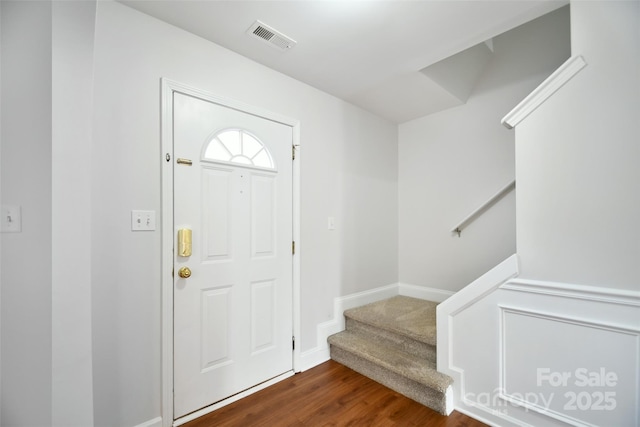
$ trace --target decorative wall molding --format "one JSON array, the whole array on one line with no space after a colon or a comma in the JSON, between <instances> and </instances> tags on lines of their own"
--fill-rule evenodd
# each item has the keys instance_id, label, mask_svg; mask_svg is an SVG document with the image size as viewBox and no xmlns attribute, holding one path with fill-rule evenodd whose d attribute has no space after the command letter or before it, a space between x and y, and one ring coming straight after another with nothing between
<instances>
[{"instance_id":1,"label":"decorative wall molding","mask_svg":"<svg viewBox=\"0 0 640 427\"><path fill-rule=\"evenodd\" d=\"M510 348L518 347L518 343L509 340L505 332L508 323L507 319L529 319L526 327L519 329L530 331L536 330L543 331L544 340L554 340L554 334L561 334L556 327L549 328L548 323L573 329L581 338L571 344L578 346L588 341L588 346L598 343L597 345L608 347L607 343L597 340L598 336L606 336L612 341L608 344L627 342L627 350L634 354L628 358L628 366L621 366L616 362L618 356L615 352L606 354L612 355L607 368L622 369L632 369L640 356L640 325L621 325L611 322L607 315L594 314L586 320L574 314L552 313L547 312L547 307L535 309L531 309L499 304L500 314L499 321L500 340L498 397L507 402L568 424L578 426L595 426L599 424L587 421L578 417L586 413L577 410L561 411L545 405L557 397L556 389L547 396L547 402L542 398L537 398L544 393L512 393L508 378L506 351ZM588 406L595 404L600 405L599 411L607 410L604 406L604 400L598 400L598 393L603 396L602 387L584 386L575 394L581 395L580 403ZM517 356L519 370L527 370L533 366L540 368L540 357L544 356L545 348L538 347L538 354L529 361ZM618 400L630 394L638 396L640 392L640 384L635 380L632 393L619 393L625 396L615 396L619 390L612 388L610 399L614 409ZM581 365L577 361L585 352L576 349L576 354L564 356L575 358L578 365L573 367L574 371L565 371L567 384L575 383L575 369ZM554 359L563 359L559 355L555 355L557 348L548 348L547 354L554 353ZM587 372L599 378L600 371L590 371L583 367L586 376ZM640 419L636 410L634 426ZM562 338L566 341L570 337L563 334ZM593 334L589 337L594 339L585 339L586 334ZM556 294L548 294L552 298L558 298ZM530 402L528 394L535 399ZM599 363L599 369L606 370ZM526 342L531 337L524 337ZM536 387L540 388L539 381Z\"/></svg>"},{"instance_id":2,"label":"decorative wall molding","mask_svg":"<svg viewBox=\"0 0 640 427\"><path fill-rule=\"evenodd\" d=\"M528 279L519 278L510 280L501 287L503 289L525 292L576 299L587 300L613 304L635 306L640 306L640 292L610 288L591 286L534 280Z\"/></svg>"},{"instance_id":3,"label":"decorative wall molding","mask_svg":"<svg viewBox=\"0 0 640 427\"><path fill-rule=\"evenodd\" d=\"M606 425L637 425L640 419L640 384L636 379L640 373L637 361L640 356L640 292L628 290L526 279L518 277L518 258L514 255L471 284L440 304L437 309L438 347L438 370L454 378L453 389L454 409L491 425L511 426L530 425L558 426L567 424L579 426ZM615 383L604 387L576 382L579 373L597 377L603 369L616 375ZM561 374L571 379L561 385L539 379L538 369L547 369L555 379ZM482 358L472 351L480 345L495 349L497 354Z\"/></svg>"},{"instance_id":4,"label":"decorative wall molding","mask_svg":"<svg viewBox=\"0 0 640 427\"><path fill-rule=\"evenodd\" d=\"M501 123L507 128L512 129L540 106L551 96L584 68L587 64L583 57L579 55L570 58L546 79L512 110L502 119Z\"/></svg>"},{"instance_id":5,"label":"decorative wall molding","mask_svg":"<svg viewBox=\"0 0 640 427\"><path fill-rule=\"evenodd\" d=\"M457 410L490 425L495 425L496 420L509 421L509 417L497 416L469 398L465 388L467 382L465 378L465 366L457 366L454 360L454 351L458 351L456 343L465 340L465 333L475 334L475 332L469 332L467 327L457 329L453 319L475 304L481 303L484 298L498 289L507 281L518 275L518 256L514 254L470 284L438 305L437 310L437 370L450 376L454 379L452 390L453 409ZM518 425L514 421L512 425Z\"/></svg>"},{"instance_id":6,"label":"decorative wall molding","mask_svg":"<svg viewBox=\"0 0 640 427\"><path fill-rule=\"evenodd\" d=\"M449 298L438 305L438 337L448 336L448 325L449 321L448 317L454 316L469 306L480 300L486 295L490 293L514 277L518 275L518 259L516 254L514 254L495 267ZM438 349L442 343L438 341ZM443 328L442 332L440 329L441 324ZM440 354L438 354L438 360L440 360Z\"/></svg>"}]
</instances>

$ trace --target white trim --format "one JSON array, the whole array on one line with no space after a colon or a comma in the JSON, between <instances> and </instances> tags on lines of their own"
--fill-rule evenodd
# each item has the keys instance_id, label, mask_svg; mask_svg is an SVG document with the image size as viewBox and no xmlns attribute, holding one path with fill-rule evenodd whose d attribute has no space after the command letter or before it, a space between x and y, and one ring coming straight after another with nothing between
<instances>
[{"instance_id":1,"label":"white trim","mask_svg":"<svg viewBox=\"0 0 640 427\"><path fill-rule=\"evenodd\" d=\"M537 412L541 414L568 424L576 426L582 426L597 427L589 423L528 401L520 397L512 395L507 392L505 355L507 342L505 334L506 326L506 314L512 314L531 317L574 325L589 328L633 336L636 338L636 349L640 340L640 329L591 320L585 320L572 316L563 316L548 313L537 310L525 309L507 305L497 304L500 310L499 321L499 378L498 397L512 404ZM548 294L552 296L558 296L555 294Z\"/></svg>"},{"instance_id":2,"label":"white trim","mask_svg":"<svg viewBox=\"0 0 640 427\"><path fill-rule=\"evenodd\" d=\"M316 347L306 351L301 354L301 370L304 371L320 364L330 359L329 350L328 337L345 329L345 320L343 314L345 310L388 298L398 295L398 283L381 287L345 296L334 298L333 319L319 324L317 327L317 336Z\"/></svg>"},{"instance_id":3,"label":"white trim","mask_svg":"<svg viewBox=\"0 0 640 427\"><path fill-rule=\"evenodd\" d=\"M469 411L469 410L463 407L456 407L455 410L467 416L475 419L489 426L498 426L495 421L489 420L481 414L473 411ZM509 417L503 417L508 420L512 422L514 425L518 425L517 421L519 421ZM469 406L473 407L476 403L469 401Z\"/></svg>"},{"instance_id":4,"label":"white trim","mask_svg":"<svg viewBox=\"0 0 640 427\"><path fill-rule=\"evenodd\" d=\"M504 289L553 296L555 296L593 301L613 304L635 306L640 306L640 292L601 287L562 283L519 278L510 280L500 288Z\"/></svg>"},{"instance_id":5,"label":"white trim","mask_svg":"<svg viewBox=\"0 0 640 427\"><path fill-rule=\"evenodd\" d=\"M272 379L230 397L224 400L182 417L174 421L173 426L176 427L198 418L239 400L273 385L294 375L294 371L289 371Z\"/></svg>"},{"instance_id":6,"label":"white trim","mask_svg":"<svg viewBox=\"0 0 640 427\"><path fill-rule=\"evenodd\" d=\"M162 418L158 417L153 419L137 425L134 427L161 427L162 425Z\"/></svg>"},{"instance_id":7,"label":"white trim","mask_svg":"<svg viewBox=\"0 0 640 427\"><path fill-rule=\"evenodd\" d=\"M631 348L640 349L640 330L637 326L637 310L640 306L640 292L628 290L526 279L518 277L518 255L514 255L488 273L440 304L437 309L437 365L439 371L453 378L453 399L455 410L494 425L526 425L541 415L529 416L527 412L540 414L550 422L557 420L574 425L590 425L591 419L579 420L571 414L564 414L554 409L543 407L525 399L521 399L506 389L511 375L506 369L508 350L518 345L505 335L506 315L515 314L563 323L618 335L626 335L632 341L628 344ZM488 374L485 367L473 364L469 358L462 355L465 340L471 336L478 338L477 333L484 341L495 342L498 356L497 364ZM477 394L478 389L491 396L491 403L486 404L471 397ZM481 317L469 317L464 313L467 309ZM520 406L520 409L506 412L510 405ZM469 321L478 322L474 329L469 330ZM640 390L640 380L636 379L636 390ZM466 388L474 389L468 395ZM635 419L640 419L640 412Z\"/></svg>"},{"instance_id":8,"label":"white trim","mask_svg":"<svg viewBox=\"0 0 640 427\"><path fill-rule=\"evenodd\" d=\"M303 246L301 240L301 208L300 203L301 199L300 180L301 173L300 168L302 153L302 149L300 136L301 128L298 120L292 129L293 145L296 155L292 165L293 169L292 195L293 199L292 213L293 239L296 243L292 269L293 290L292 294L293 302L293 335L298 343L300 342L301 332L301 257ZM301 352L298 344L295 349L293 355L293 368L295 372L301 372L300 352Z\"/></svg>"},{"instance_id":9,"label":"white trim","mask_svg":"<svg viewBox=\"0 0 640 427\"><path fill-rule=\"evenodd\" d=\"M455 408L454 403L454 394L453 389L451 385L449 385L446 390L445 395L445 412L447 416L451 414Z\"/></svg>"},{"instance_id":10,"label":"white trim","mask_svg":"<svg viewBox=\"0 0 640 427\"><path fill-rule=\"evenodd\" d=\"M456 293L452 291L422 286L403 283L399 283L399 295L411 297L441 303Z\"/></svg>"},{"instance_id":11,"label":"white trim","mask_svg":"<svg viewBox=\"0 0 640 427\"><path fill-rule=\"evenodd\" d=\"M587 65L582 56L578 55L570 58L545 80L503 118L501 122L505 127L511 129L516 126L570 80Z\"/></svg>"},{"instance_id":12,"label":"white trim","mask_svg":"<svg viewBox=\"0 0 640 427\"><path fill-rule=\"evenodd\" d=\"M161 410L163 427L171 427L173 422L173 285L173 176L173 162L166 160L165 156L169 155L173 159L172 116L173 109L172 100L172 82L161 78L161 144L162 148L161 159L162 165L161 178L162 186L161 190L162 198L161 204L162 208L161 218L162 261L161 272L162 300L161 304L162 308L161 320L162 324L162 356L161 363L162 403Z\"/></svg>"},{"instance_id":13,"label":"white trim","mask_svg":"<svg viewBox=\"0 0 640 427\"><path fill-rule=\"evenodd\" d=\"M173 161L166 161L165 157L168 153L173 160L173 138L172 119L166 120L173 116L173 93L178 92L283 124L292 128L293 145L300 151L300 121L261 108L218 96L166 78L161 78L161 120L162 204L162 267L161 271L162 305L162 427L171 427L173 422L173 256ZM301 244L300 221L300 172L299 161L294 161L292 173L293 187L292 201L293 217L293 238L296 243L296 253L293 257L292 275L293 297L293 334L298 337L300 333L300 250ZM300 371L300 351L297 347L293 352L293 371ZM228 399L223 402L230 403Z\"/></svg>"},{"instance_id":14,"label":"white trim","mask_svg":"<svg viewBox=\"0 0 640 427\"><path fill-rule=\"evenodd\" d=\"M437 317L437 370L452 377L454 381L452 385L454 406L456 410L468 409L477 405L470 405L465 395L464 369L456 366L453 360L454 349L453 345L455 332L453 319L456 315L494 291L510 279L518 275L519 270L518 263L518 256L514 254L470 284L438 305L436 309ZM478 414L472 413L473 418L477 418Z\"/></svg>"},{"instance_id":15,"label":"white trim","mask_svg":"<svg viewBox=\"0 0 640 427\"><path fill-rule=\"evenodd\" d=\"M423 299L438 302L442 302L454 294L450 291L402 283L388 285L357 293L334 298L333 319L322 323L318 324L316 347L303 352L300 357L301 371L305 371L330 359L329 345L326 341L328 337L345 329L345 320L343 314L345 310L400 295Z\"/></svg>"},{"instance_id":16,"label":"white trim","mask_svg":"<svg viewBox=\"0 0 640 427\"><path fill-rule=\"evenodd\" d=\"M518 256L514 254L458 292L437 306L437 310L438 322L438 326L448 324L448 318L455 315L479 300L505 283L518 275ZM440 337L440 328L438 328L438 336ZM441 331L444 335L447 330ZM440 341L437 346L440 348Z\"/></svg>"}]
</instances>

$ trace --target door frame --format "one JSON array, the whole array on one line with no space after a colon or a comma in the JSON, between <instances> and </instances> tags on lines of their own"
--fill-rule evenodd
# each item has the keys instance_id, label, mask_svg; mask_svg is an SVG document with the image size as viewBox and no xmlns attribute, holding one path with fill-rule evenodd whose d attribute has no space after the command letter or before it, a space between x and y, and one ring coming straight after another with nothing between
<instances>
[{"instance_id":1,"label":"door frame","mask_svg":"<svg viewBox=\"0 0 640 427\"><path fill-rule=\"evenodd\" d=\"M174 227L173 204L174 191L173 160L173 93L177 92L292 127L293 143L295 150L295 159L292 166L292 230L296 249L293 255L292 274L293 336L300 343L300 250L301 246L300 237L300 121L267 110L213 94L163 77L161 81L161 174L162 188L161 192L162 256L161 268L162 304L161 314L162 324L161 329L162 353L161 362L162 372L161 376L162 386L162 427L174 426L173 359L173 314L174 284L173 273ZM296 345L293 351L293 372L300 372L300 348ZM256 387L224 401L226 404L261 388ZM184 422L189 421L183 417Z\"/></svg>"}]
</instances>

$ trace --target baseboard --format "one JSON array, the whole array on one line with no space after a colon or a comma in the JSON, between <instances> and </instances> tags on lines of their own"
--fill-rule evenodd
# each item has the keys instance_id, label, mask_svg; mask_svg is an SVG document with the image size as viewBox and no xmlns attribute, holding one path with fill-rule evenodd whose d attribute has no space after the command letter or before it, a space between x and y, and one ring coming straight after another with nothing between
<instances>
[{"instance_id":1,"label":"baseboard","mask_svg":"<svg viewBox=\"0 0 640 427\"><path fill-rule=\"evenodd\" d=\"M403 283L399 283L399 295L422 299L439 303L444 301L456 293L455 292L447 290L433 288Z\"/></svg>"},{"instance_id":2,"label":"baseboard","mask_svg":"<svg viewBox=\"0 0 640 427\"><path fill-rule=\"evenodd\" d=\"M446 400L446 404L445 411L447 416L451 414L453 412L454 408L454 399L453 390L451 386L449 386L446 391L445 396Z\"/></svg>"},{"instance_id":3,"label":"baseboard","mask_svg":"<svg viewBox=\"0 0 640 427\"><path fill-rule=\"evenodd\" d=\"M161 416L153 419L137 425L134 427L162 427L162 420Z\"/></svg>"},{"instance_id":4,"label":"baseboard","mask_svg":"<svg viewBox=\"0 0 640 427\"><path fill-rule=\"evenodd\" d=\"M329 360L330 358L329 346L327 345L322 348L316 347L307 351L301 353L300 358L301 371L305 371L321 364Z\"/></svg>"},{"instance_id":5,"label":"baseboard","mask_svg":"<svg viewBox=\"0 0 640 427\"><path fill-rule=\"evenodd\" d=\"M304 371L325 362L330 359L329 348L327 341L328 337L345 329L345 320L343 314L345 310L399 295L410 296L416 298L424 299L437 302L442 302L454 293L449 291L401 283L393 284L345 296L334 298L333 319L322 323L317 326L317 338L316 347L300 353L300 362L301 370Z\"/></svg>"},{"instance_id":6,"label":"baseboard","mask_svg":"<svg viewBox=\"0 0 640 427\"><path fill-rule=\"evenodd\" d=\"M398 284L393 284L341 297L334 298L333 319L319 324L317 327L317 336L316 347L300 354L301 370L304 371L329 360L329 346L327 342L328 337L345 329L345 323L343 312L350 308L356 307L398 295Z\"/></svg>"}]
</instances>

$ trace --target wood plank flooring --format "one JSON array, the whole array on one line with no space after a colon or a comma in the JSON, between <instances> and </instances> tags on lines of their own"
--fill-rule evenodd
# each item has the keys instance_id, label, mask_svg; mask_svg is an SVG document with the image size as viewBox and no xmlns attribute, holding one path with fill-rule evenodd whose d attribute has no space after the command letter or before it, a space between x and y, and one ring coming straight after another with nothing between
<instances>
[{"instance_id":1,"label":"wood plank flooring","mask_svg":"<svg viewBox=\"0 0 640 427\"><path fill-rule=\"evenodd\" d=\"M416 426L451 427L481 427L486 425L455 411L449 417L443 416L420 404L334 361L329 361L307 371L303 372L204 416L185 424L184 427L265 426L303 426L307 427L326 426Z\"/></svg>"}]
</instances>

